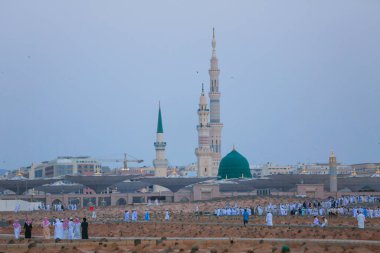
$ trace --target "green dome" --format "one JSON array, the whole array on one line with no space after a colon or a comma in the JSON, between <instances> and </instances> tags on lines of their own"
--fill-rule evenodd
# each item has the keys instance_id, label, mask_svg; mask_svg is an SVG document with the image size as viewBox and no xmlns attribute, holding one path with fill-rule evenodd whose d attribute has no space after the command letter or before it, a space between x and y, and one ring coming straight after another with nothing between
<instances>
[{"instance_id":1,"label":"green dome","mask_svg":"<svg viewBox=\"0 0 380 253\"><path fill-rule=\"evenodd\" d=\"M252 177L247 159L234 149L222 159L220 163L218 173L218 177L222 179L239 178L252 178Z\"/></svg>"}]
</instances>

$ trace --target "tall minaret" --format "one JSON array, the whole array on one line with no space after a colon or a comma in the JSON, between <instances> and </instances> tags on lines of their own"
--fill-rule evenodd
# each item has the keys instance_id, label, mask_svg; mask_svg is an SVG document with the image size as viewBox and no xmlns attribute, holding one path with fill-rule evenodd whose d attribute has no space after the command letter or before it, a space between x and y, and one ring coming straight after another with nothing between
<instances>
[{"instance_id":1,"label":"tall minaret","mask_svg":"<svg viewBox=\"0 0 380 253\"><path fill-rule=\"evenodd\" d=\"M331 152L331 154L329 158L329 170L330 188L330 192L332 192L336 193L337 191L337 170L336 166L337 166L336 160L336 156L335 156L334 152Z\"/></svg>"},{"instance_id":2,"label":"tall minaret","mask_svg":"<svg viewBox=\"0 0 380 253\"><path fill-rule=\"evenodd\" d=\"M210 62L209 77L210 75L210 90L209 94L210 102L210 146L213 153L213 171L212 175L217 177L220 162L221 158L221 133L223 125L220 121L220 97L221 95L219 91L219 77L220 71L218 65L218 60L216 56L216 48L215 31L213 27L212 50L212 56Z\"/></svg>"},{"instance_id":3,"label":"tall minaret","mask_svg":"<svg viewBox=\"0 0 380 253\"><path fill-rule=\"evenodd\" d=\"M156 159L153 160L153 164L155 169L155 176L158 177L167 177L168 160L165 157L165 151L166 143L164 140L164 135L162 122L161 109L159 104L158 120L156 136L156 142L154 142L155 149L156 151Z\"/></svg>"},{"instance_id":4,"label":"tall minaret","mask_svg":"<svg viewBox=\"0 0 380 253\"><path fill-rule=\"evenodd\" d=\"M210 132L209 115L209 111L207 108L207 98L205 97L203 83L202 85L202 90L200 98L198 113L199 120L199 124L197 125L198 137L198 148L196 148L195 153L197 157L197 165L198 177L202 177L213 176L212 163L212 153L210 147Z\"/></svg>"}]
</instances>

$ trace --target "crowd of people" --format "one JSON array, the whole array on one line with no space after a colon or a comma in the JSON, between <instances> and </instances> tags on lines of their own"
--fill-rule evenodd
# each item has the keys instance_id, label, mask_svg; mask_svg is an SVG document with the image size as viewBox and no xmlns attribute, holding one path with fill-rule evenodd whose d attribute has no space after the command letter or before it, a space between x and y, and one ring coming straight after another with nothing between
<instances>
[{"instance_id":1,"label":"crowd of people","mask_svg":"<svg viewBox=\"0 0 380 253\"><path fill-rule=\"evenodd\" d=\"M53 238L62 240L67 239L67 240L88 239L88 223L85 217L81 223L78 217L74 218L70 217L70 218L61 219L53 217L52 222L45 216L41 224L44 239L51 239L50 228L54 226L54 233ZM25 238L31 238L33 225L31 219L27 217L23 226ZM13 224L14 232L15 239L19 239L21 231L21 224L17 218Z\"/></svg>"},{"instance_id":2,"label":"crowd of people","mask_svg":"<svg viewBox=\"0 0 380 253\"><path fill-rule=\"evenodd\" d=\"M367 204L375 204L380 202L379 197L365 195L365 196L358 195L360 196L344 196L336 199L332 198L322 201L309 201L273 204L268 202L266 205L258 205L255 207L239 207L236 201L233 207L228 201L225 207L214 208L214 215L218 217L221 216L235 216L244 215L243 222L244 227L249 220L246 216L256 215L261 216L266 215L266 224L269 226L273 226L273 215L282 216L292 215L307 216L315 216L311 226L327 227L328 223L326 216L333 217L338 215L341 216L353 216L358 222L358 227L363 229L366 218L380 218L380 206L375 207L365 206ZM320 222L318 216L322 217Z\"/></svg>"},{"instance_id":3,"label":"crowd of people","mask_svg":"<svg viewBox=\"0 0 380 253\"><path fill-rule=\"evenodd\" d=\"M343 216L347 216L351 215L356 218L359 213L363 213L366 218L376 218L380 217L380 206L374 207L369 207L363 206L367 203L379 203L380 201L379 197L367 196L347 196L334 199L331 198L324 201L309 201L285 203L274 204L268 203L265 205L258 205L254 207L238 207L237 203L232 207L228 202L225 207L215 208L214 211L214 215L219 216L227 216L242 215L244 210L247 209L249 215L257 215L261 216L266 214L268 211L277 216L297 215L306 216L334 216L338 215Z\"/></svg>"},{"instance_id":4,"label":"crowd of people","mask_svg":"<svg viewBox=\"0 0 380 253\"><path fill-rule=\"evenodd\" d=\"M125 210L124 217L124 221L126 222L130 222L130 221L134 222L138 221L138 211L134 209L130 212L129 210ZM149 209L148 211L147 209L144 213L143 219L146 221L150 221L151 220L150 215ZM168 221L170 220L170 212L171 211L167 210L165 212L165 220Z\"/></svg>"},{"instance_id":5,"label":"crowd of people","mask_svg":"<svg viewBox=\"0 0 380 253\"><path fill-rule=\"evenodd\" d=\"M311 226L315 226L324 227L328 226L327 216L331 218L337 216L351 215L357 220L359 228L365 228L364 224L367 218L376 218L380 217L380 206L374 207L380 200L378 197L368 196L348 196L335 199L331 198L323 201L310 201L283 203L274 203L269 202L260 204L253 207L239 207L237 201L232 207L228 201L224 207L215 208L213 213L216 217L227 216L242 216L244 227L248 224L251 216L265 216L265 221L267 226L273 226L273 216L280 216L293 215L314 217ZM50 221L46 216L40 225L42 228L44 239L50 239L50 228L54 227L53 239L66 239L70 240L83 239L88 239L88 223L85 217L81 223L78 217L61 219L54 217ZM23 227L17 219L13 224L15 238L19 240L22 227L24 230L25 238L31 238L33 226L31 218L26 218ZM138 210L134 209L124 211L124 222L137 222L139 218ZM148 209L140 215L140 219L147 222L152 220ZM53 210L63 212L65 209L61 204L53 205ZM171 211L165 210L163 220L170 221ZM95 208L91 206L92 218L96 218ZM77 205L71 205L66 209L73 210L77 210ZM201 214L197 204L195 210L196 215ZM158 200L155 203L149 202L147 206L154 205L159 205ZM49 210L49 206L44 206L45 210ZM320 221L318 217L322 217Z\"/></svg>"}]
</instances>

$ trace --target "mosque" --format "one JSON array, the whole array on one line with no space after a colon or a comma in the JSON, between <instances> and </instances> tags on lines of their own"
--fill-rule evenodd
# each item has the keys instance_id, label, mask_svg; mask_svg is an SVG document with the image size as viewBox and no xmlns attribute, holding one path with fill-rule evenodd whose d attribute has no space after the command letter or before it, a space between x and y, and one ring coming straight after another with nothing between
<instances>
[{"instance_id":1,"label":"mosque","mask_svg":"<svg viewBox=\"0 0 380 253\"><path fill-rule=\"evenodd\" d=\"M212 53L210 61L210 67L209 71L210 81L210 89L208 94L210 109L208 109L208 101L205 95L203 84L199 100L199 107L197 112L199 121L197 126L198 138L198 146L195 150L195 154L197 158L197 175L199 178L204 177L217 177L221 179L242 178L252 178L247 159L234 149L221 160L221 155L222 133L223 124L220 120L220 99L221 95L219 87L219 79L220 71L218 63L218 59L216 53L216 44L215 31L213 28L212 43ZM167 173L168 161L165 157L165 146L161 112L161 108L159 106L158 120L156 136L156 141L154 145L156 152L156 158L153 162L156 177L165 177Z\"/></svg>"}]
</instances>

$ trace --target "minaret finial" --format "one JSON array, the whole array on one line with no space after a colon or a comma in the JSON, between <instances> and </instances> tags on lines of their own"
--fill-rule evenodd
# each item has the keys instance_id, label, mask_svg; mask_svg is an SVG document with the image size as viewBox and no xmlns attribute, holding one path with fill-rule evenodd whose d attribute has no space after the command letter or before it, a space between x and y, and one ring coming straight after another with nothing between
<instances>
[{"instance_id":1,"label":"minaret finial","mask_svg":"<svg viewBox=\"0 0 380 253\"><path fill-rule=\"evenodd\" d=\"M202 95L204 95L204 83L202 83Z\"/></svg>"},{"instance_id":2,"label":"minaret finial","mask_svg":"<svg viewBox=\"0 0 380 253\"><path fill-rule=\"evenodd\" d=\"M213 32L212 45L213 50L215 50L216 46L215 32L215 28L213 28Z\"/></svg>"},{"instance_id":3,"label":"minaret finial","mask_svg":"<svg viewBox=\"0 0 380 253\"><path fill-rule=\"evenodd\" d=\"M234 143L233 146L233 150L236 150L235 145Z\"/></svg>"}]
</instances>

